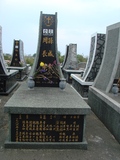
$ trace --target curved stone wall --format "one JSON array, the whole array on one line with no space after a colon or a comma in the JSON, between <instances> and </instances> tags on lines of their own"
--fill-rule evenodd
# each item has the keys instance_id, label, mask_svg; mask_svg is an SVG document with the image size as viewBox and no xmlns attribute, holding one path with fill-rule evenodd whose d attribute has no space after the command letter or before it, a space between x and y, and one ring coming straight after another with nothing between
<instances>
[{"instance_id":1,"label":"curved stone wall","mask_svg":"<svg viewBox=\"0 0 120 160\"><path fill-rule=\"evenodd\" d=\"M97 33L96 33L92 35L91 42L90 53L86 68L84 73L82 79L87 82L93 82L95 79L99 71L102 61L104 52L105 40L105 34Z\"/></svg>"},{"instance_id":2,"label":"curved stone wall","mask_svg":"<svg viewBox=\"0 0 120 160\"><path fill-rule=\"evenodd\" d=\"M5 75L3 74L7 75L8 71L7 71L4 59L3 55L2 44L2 27L0 25L0 74Z\"/></svg>"},{"instance_id":3,"label":"curved stone wall","mask_svg":"<svg viewBox=\"0 0 120 160\"><path fill-rule=\"evenodd\" d=\"M94 82L93 86L108 93L110 91L115 78L120 78L115 75L120 76L120 22L115 24L114 24L107 27L106 35L106 39L105 52L102 63L99 73Z\"/></svg>"}]
</instances>

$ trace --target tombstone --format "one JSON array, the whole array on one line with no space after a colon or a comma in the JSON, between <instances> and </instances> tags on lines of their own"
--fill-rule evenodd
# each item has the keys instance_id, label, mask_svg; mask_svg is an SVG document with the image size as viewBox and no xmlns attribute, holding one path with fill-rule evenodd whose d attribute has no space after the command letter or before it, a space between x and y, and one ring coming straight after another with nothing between
<instances>
[{"instance_id":1,"label":"tombstone","mask_svg":"<svg viewBox=\"0 0 120 160\"><path fill-rule=\"evenodd\" d=\"M70 83L72 82L71 76L72 72L73 74L77 73L81 74L79 73L83 73L83 70L78 69L77 53L77 44L69 44L69 46L66 46L66 54L64 60L62 69L64 76L65 77L67 82Z\"/></svg>"},{"instance_id":2,"label":"tombstone","mask_svg":"<svg viewBox=\"0 0 120 160\"><path fill-rule=\"evenodd\" d=\"M67 57L66 58L66 62L64 66L64 69L71 69L75 70L77 67L78 62L77 61L77 44L69 44Z\"/></svg>"},{"instance_id":3,"label":"tombstone","mask_svg":"<svg viewBox=\"0 0 120 160\"><path fill-rule=\"evenodd\" d=\"M99 71L103 57L104 52L105 40L105 34L97 33L96 33L91 36L91 42L89 58L87 62L85 70L82 76L81 75L77 75L73 74L71 75L72 79L72 84L73 86L79 93L83 98L84 99L88 98L89 85L90 87L93 83Z\"/></svg>"},{"instance_id":4,"label":"tombstone","mask_svg":"<svg viewBox=\"0 0 120 160\"><path fill-rule=\"evenodd\" d=\"M88 102L90 105L93 111L98 117L105 125L111 132L120 144L120 141L120 116L120 94L119 92L117 96L114 96L111 90L112 87L114 83L118 83L115 81L120 78L120 22L115 24L114 24L107 27L106 30L106 38L105 51L101 67L99 72L93 84L94 85L90 87L89 91L89 95Z\"/></svg>"},{"instance_id":5,"label":"tombstone","mask_svg":"<svg viewBox=\"0 0 120 160\"><path fill-rule=\"evenodd\" d=\"M28 68L28 66L26 64L24 57L24 48L22 40L14 40L13 49L13 51L11 63L9 67L6 68L10 70L14 70L14 69L19 71L17 75L16 74L16 79L21 81L25 79L26 77L27 72Z\"/></svg>"},{"instance_id":6,"label":"tombstone","mask_svg":"<svg viewBox=\"0 0 120 160\"><path fill-rule=\"evenodd\" d=\"M56 37L57 31L57 13L53 14L44 14L43 15L41 11L40 22L40 26L37 52L35 62L31 71L29 78L33 78L33 81L35 81L35 86L30 90L24 81L17 91L5 105L4 107L4 111L9 114L10 119L9 128L9 133L8 138L5 143L5 147L8 148L54 148L60 149L61 148L74 148L87 149L87 142L85 136L85 122L86 115L90 113L90 108L80 97L72 87L68 84L66 84L66 88L64 90L59 88L59 84L63 79L62 72L59 65L56 49L57 41ZM37 72L39 68L39 72L35 73ZM53 72L50 71L53 70ZM58 75L59 73L59 79Z\"/></svg>"},{"instance_id":7,"label":"tombstone","mask_svg":"<svg viewBox=\"0 0 120 160\"><path fill-rule=\"evenodd\" d=\"M56 30L57 24L57 19L56 21L57 16L55 15L42 15L41 13L41 16L40 21L41 19L40 25L41 23L39 30L39 38L38 42L37 52L32 69L30 73L30 77L34 77L33 78L35 82L35 86L40 87L59 87L59 84L62 79L64 80L64 77L61 70L60 65L57 54L57 44L56 46L57 38L57 28Z\"/></svg>"},{"instance_id":8,"label":"tombstone","mask_svg":"<svg viewBox=\"0 0 120 160\"><path fill-rule=\"evenodd\" d=\"M18 71L14 70L13 70L9 72L8 71L6 67L6 66L3 55L2 46L2 28L0 25L0 95L7 95L16 87L18 83L16 81L15 76L17 75Z\"/></svg>"}]
</instances>

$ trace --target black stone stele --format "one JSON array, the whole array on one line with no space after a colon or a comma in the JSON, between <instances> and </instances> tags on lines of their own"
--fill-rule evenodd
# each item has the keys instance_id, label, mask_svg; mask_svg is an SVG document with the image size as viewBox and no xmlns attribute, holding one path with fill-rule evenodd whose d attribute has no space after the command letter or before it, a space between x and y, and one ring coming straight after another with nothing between
<instances>
[{"instance_id":1,"label":"black stone stele","mask_svg":"<svg viewBox=\"0 0 120 160\"><path fill-rule=\"evenodd\" d=\"M10 70L15 69L19 71L16 77L18 81L19 80L23 80L26 76L27 67L24 56L23 42L20 40L14 40L13 49L13 51L11 63L9 67L7 68Z\"/></svg>"},{"instance_id":2,"label":"black stone stele","mask_svg":"<svg viewBox=\"0 0 120 160\"><path fill-rule=\"evenodd\" d=\"M58 59L57 50L57 12L55 15L51 14L42 14L42 12L41 11L40 21L39 36L38 40L38 44L37 53L34 62L30 75L31 76L32 76L35 82L35 86L38 87L59 87L59 83L61 79L63 79L62 73Z\"/></svg>"},{"instance_id":3,"label":"black stone stele","mask_svg":"<svg viewBox=\"0 0 120 160\"><path fill-rule=\"evenodd\" d=\"M24 58L23 43L21 40L14 40L13 51L12 58L10 66L18 67L22 67L26 65L25 59Z\"/></svg>"},{"instance_id":4,"label":"black stone stele","mask_svg":"<svg viewBox=\"0 0 120 160\"><path fill-rule=\"evenodd\" d=\"M9 72L8 71L6 67L3 54L2 49L2 28L0 25L0 95L6 95L10 93L17 85L18 84L15 77L16 77L16 76L18 72L17 70L13 70Z\"/></svg>"}]
</instances>

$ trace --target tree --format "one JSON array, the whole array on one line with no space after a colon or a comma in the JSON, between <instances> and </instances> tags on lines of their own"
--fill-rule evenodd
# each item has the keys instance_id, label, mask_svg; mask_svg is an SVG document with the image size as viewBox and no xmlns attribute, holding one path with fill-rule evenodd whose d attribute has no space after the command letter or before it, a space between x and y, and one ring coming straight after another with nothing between
<instances>
[{"instance_id":1,"label":"tree","mask_svg":"<svg viewBox=\"0 0 120 160\"><path fill-rule=\"evenodd\" d=\"M2 54L4 55L4 59L7 60L11 60L11 55L9 54Z\"/></svg>"},{"instance_id":2,"label":"tree","mask_svg":"<svg viewBox=\"0 0 120 160\"><path fill-rule=\"evenodd\" d=\"M34 61L34 57L30 56L32 57L29 57L25 56L25 58L26 64L30 64L30 66L32 66Z\"/></svg>"},{"instance_id":3,"label":"tree","mask_svg":"<svg viewBox=\"0 0 120 160\"><path fill-rule=\"evenodd\" d=\"M87 62L88 57L84 57L84 55L77 54L77 58L78 62Z\"/></svg>"},{"instance_id":4,"label":"tree","mask_svg":"<svg viewBox=\"0 0 120 160\"><path fill-rule=\"evenodd\" d=\"M60 63L63 63L64 59L64 55L61 56L61 52L59 51L56 53L58 54L58 58Z\"/></svg>"}]
</instances>

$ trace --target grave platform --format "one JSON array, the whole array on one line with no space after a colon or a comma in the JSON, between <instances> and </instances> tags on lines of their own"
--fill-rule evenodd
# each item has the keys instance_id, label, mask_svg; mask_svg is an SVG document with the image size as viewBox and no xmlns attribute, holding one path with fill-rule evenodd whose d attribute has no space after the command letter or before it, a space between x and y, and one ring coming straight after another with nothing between
<instances>
[{"instance_id":1,"label":"grave platform","mask_svg":"<svg viewBox=\"0 0 120 160\"><path fill-rule=\"evenodd\" d=\"M72 83L72 79L71 74L83 74L84 72L84 68L83 70L79 70L69 69L62 69L63 74L65 78L68 83Z\"/></svg>"},{"instance_id":2,"label":"grave platform","mask_svg":"<svg viewBox=\"0 0 120 160\"><path fill-rule=\"evenodd\" d=\"M6 68L9 70L7 71L14 70L18 70L18 72L16 76L16 79L19 81L21 81L25 79L26 78L27 66L21 67L16 67L10 66Z\"/></svg>"},{"instance_id":3,"label":"grave platform","mask_svg":"<svg viewBox=\"0 0 120 160\"><path fill-rule=\"evenodd\" d=\"M112 93L111 92L107 93L104 91L98 89L92 86L91 86L89 90L89 94L88 103L90 105L92 110L103 123L109 130L113 135L120 144L120 93L117 94L119 95L115 95Z\"/></svg>"},{"instance_id":4,"label":"grave platform","mask_svg":"<svg viewBox=\"0 0 120 160\"><path fill-rule=\"evenodd\" d=\"M16 70L12 70L10 71L6 74L0 74L0 95L8 95L17 85L18 84L16 80L16 74L18 74L18 71Z\"/></svg>"},{"instance_id":5,"label":"grave platform","mask_svg":"<svg viewBox=\"0 0 120 160\"><path fill-rule=\"evenodd\" d=\"M88 99L89 87L92 86L93 82L87 82L81 79L83 78L78 74L71 74L72 80L72 85L81 96L83 99Z\"/></svg>"},{"instance_id":6,"label":"grave platform","mask_svg":"<svg viewBox=\"0 0 120 160\"><path fill-rule=\"evenodd\" d=\"M38 148L42 149L45 148L54 149L54 148L58 149L62 148L67 149L73 148L72 149L78 148L76 149L87 149L87 142L85 138L86 115L90 113L90 108L86 102L82 100L78 93L77 93L68 83L64 91L59 88L51 87L36 87L32 90L28 89L27 84L24 82L15 93L7 102L4 107L4 112L8 113L9 117L9 133L8 138L5 143L5 148L31 148L33 149Z\"/></svg>"}]
</instances>

